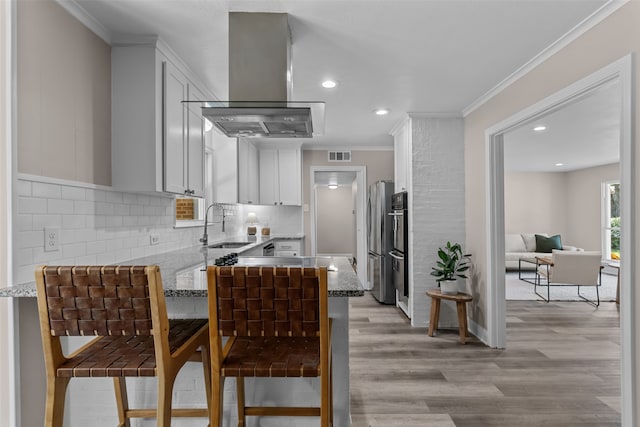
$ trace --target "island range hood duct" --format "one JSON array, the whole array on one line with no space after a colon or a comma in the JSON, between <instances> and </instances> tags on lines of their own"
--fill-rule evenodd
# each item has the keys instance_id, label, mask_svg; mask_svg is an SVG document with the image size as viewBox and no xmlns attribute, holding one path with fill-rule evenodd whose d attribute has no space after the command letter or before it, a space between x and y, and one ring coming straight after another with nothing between
<instances>
[{"instance_id":1,"label":"island range hood duct","mask_svg":"<svg viewBox=\"0 0 640 427\"><path fill-rule=\"evenodd\" d=\"M292 84L291 51L291 39L287 13L267 13L229 12L229 101L206 102L202 109L203 115L228 137L295 138L306 138L321 134L324 126L324 102L290 102Z\"/></svg>"}]
</instances>

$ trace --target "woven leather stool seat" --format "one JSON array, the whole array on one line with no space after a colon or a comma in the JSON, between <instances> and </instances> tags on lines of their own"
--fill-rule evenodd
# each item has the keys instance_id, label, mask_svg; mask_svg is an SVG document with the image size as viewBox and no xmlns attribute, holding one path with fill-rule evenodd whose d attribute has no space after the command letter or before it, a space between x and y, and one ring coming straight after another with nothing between
<instances>
[{"instance_id":1,"label":"woven leather stool seat","mask_svg":"<svg viewBox=\"0 0 640 427\"><path fill-rule=\"evenodd\" d=\"M109 336L101 338L85 351L76 356L70 357L57 368L57 376L62 377L152 377L157 375L156 369L155 350L153 338L148 336ZM174 352L183 345L201 329L207 325L208 319L194 319L192 320L169 320L170 328L168 338L170 352Z\"/></svg>"},{"instance_id":2,"label":"woven leather stool seat","mask_svg":"<svg viewBox=\"0 0 640 427\"><path fill-rule=\"evenodd\" d=\"M130 426L130 418L157 418L157 426L170 427L172 416L195 417L208 417L208 408L188 408L172 409L172 392L175 379L182 366L189 360L201 361L203 365L207 405L211 396L208 319L168 320L159 266L41 266L35 271L39 316L47 379L47 395L45 417L45 427L63 427L66 390L71 378L92 377L113 377L119 422L118 427ZM125 377L158 377L157 408L129 409ZM60 336L95 336L95 338L69 355L63 354Z\"/></svg>"},{"instance_id":3,"label":"woven leather stool seat","mask_svg":"<svg viewBox=\"0 0 640 427\"><path fill-rule=\"evenodd\" d=\"M221 370L223 376L238 377L317 377L320 373L320 343L318 337L238 337L229 352L222 365Z\"/></svg>"},{"instance_id":4,"label":"woven leather stool seat","mask_svg":"<svg viewBox=\"0 0 640 427\"><path fill-rule=\"evenodd\" d=\"M212 383L211 427L221 426L225 377L236 377L238 426L245 426L245 416L320 416L320 426L327 427L332 423L331 376L331 324L328 313L327 268L275 267L211 267L207 269L209 307ZM244 379L248 377L320 377L320 407L305 407L245 406ZM223 348L222 336L229 337Z\"/></svg>"}]
</instances>

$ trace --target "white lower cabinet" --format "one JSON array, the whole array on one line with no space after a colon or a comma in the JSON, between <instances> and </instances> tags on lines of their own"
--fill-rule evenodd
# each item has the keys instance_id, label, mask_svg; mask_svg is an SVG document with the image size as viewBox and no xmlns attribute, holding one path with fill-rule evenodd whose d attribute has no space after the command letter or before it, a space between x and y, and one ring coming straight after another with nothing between
<instances>
[{"instance_id":1,"label":"white lower cabinet","mask_svg":"<svg viewBox=\"0 0 640 427\"><path fill-rule=\"evenodd\" d=\"M260 203L266 205L301 205L301 151L298 147L297 149L259 149Z\"/></svg>"}]
</instances>

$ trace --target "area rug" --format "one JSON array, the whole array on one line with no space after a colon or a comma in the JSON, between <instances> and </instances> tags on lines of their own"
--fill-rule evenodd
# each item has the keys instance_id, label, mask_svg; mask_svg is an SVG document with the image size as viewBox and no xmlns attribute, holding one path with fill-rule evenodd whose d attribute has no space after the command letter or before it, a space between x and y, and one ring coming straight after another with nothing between
<instances>
[{"instance_id":1,"label":"area rug","mask_svg":"<svg viewBox=\"0 0 640 427\"><path fill-rule=\"evenodd\" d=\"M543 300L534 291L534 285L518 279L518 272L507 272L505 279L506 300ZM575 286L550 286L550 300L557 301L583 301L578 295L578 288ZM617 276L606 274L602 274L602 285L599 289L600 298L601 302L615 301L616 296ZM596 291L594 287L580 287L580 294L586 298L592 300L596 300ZM547 293L547 286L538 286L538 292L546 297ZM532 271L523 272L523 277L530 277L536 274Z\"/></svg>"}]
</instances>

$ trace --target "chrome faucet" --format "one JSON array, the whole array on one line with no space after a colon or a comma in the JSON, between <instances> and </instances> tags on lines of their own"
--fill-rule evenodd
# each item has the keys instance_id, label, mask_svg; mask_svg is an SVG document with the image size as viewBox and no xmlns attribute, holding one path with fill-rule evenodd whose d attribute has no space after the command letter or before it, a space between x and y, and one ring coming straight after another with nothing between
<instances>
[{"instance_id":1,"label":"chrome faucet","mask_svg":"<svg viewBox=\"0 0 640 427\"><path fill-rule=\"evenodd\" d=\"M204 229L203 234L199 241L203 243L204 246L207 246L208 242L208 215L209 211L213 206L217 206L221 208L222 212L222 226L221 230L224 234L225 230L225 210L223 205L219 203L215 202L208 206L205 213L204 224Z\"/></svg>"}]
</instances>

